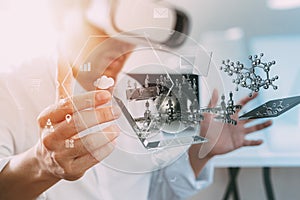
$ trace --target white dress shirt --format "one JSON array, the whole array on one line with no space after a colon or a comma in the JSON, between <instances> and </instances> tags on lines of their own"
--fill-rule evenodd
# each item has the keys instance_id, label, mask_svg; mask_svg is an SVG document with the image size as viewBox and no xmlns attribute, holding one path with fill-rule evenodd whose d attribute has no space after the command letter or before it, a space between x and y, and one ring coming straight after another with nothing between
<instances>
[{"instance_id":1,"label":"white dress shirt","mask_svg":"<svg viewBox=\"0 0 300 200\"><path fill-rule=\"evenodd\" d=\"M188 154L184 153L181 157L169 165L156 171L140 173L128 173L117 170L100 163L88 170L83 177L76 181L68 181L62 180L43 193L38 199L61 200L67 199L78 200L86 199L91 200L170 200L185 199L191 196L211 183L213 171L212 167L206 167L196 180L193 171L189 163ZM39 58L27 63L15 69L10 73L0 75L0 136L0 173L12 156L23 152L36 144L40 137L36 119L40 112L45 108L55 102L55 77L56 61L52 58Z\"/></svg>"}]
</instances>

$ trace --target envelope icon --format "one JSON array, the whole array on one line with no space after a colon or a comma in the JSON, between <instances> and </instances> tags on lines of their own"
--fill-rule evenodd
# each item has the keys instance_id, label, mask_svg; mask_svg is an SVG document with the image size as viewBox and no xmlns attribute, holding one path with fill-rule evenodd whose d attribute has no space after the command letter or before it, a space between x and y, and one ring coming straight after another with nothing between
<instances>
[{"instance_id":1,"label":"envelope icon","mask_svg":"<svg viewBox=\"0 0 300 200\"><path fill-rule=\"evenodd\" d=\"M159 19L168 18L169 16L169 9L167 8L154 8L153 13L153 18L161 18Z\"/></svg>"}]
</instances>

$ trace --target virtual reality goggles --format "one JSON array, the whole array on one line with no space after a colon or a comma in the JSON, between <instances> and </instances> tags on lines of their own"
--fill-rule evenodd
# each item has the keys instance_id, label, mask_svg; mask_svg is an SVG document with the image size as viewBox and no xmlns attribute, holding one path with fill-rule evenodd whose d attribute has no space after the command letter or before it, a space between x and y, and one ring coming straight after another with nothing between
<instances>
[{"instance_id":1,"label":"virtual reality goggles","mask_svg":"<svg viewBox=\"0 0 300 200\"><path fill-rule=\"evenodd\" d=\"M150 42L153 44L165 45L169 47L178 47L184 43L186 36L189 32L190 26L189 18L184 12L179 10L173 6L162 1L144 0L93 0L87 12L87 17L90 22L96 26L105 30L110 35L121 35L119 38L126 35L126 40L130 39L134 44L146 44Z\"/></svg>"}]
</instances>

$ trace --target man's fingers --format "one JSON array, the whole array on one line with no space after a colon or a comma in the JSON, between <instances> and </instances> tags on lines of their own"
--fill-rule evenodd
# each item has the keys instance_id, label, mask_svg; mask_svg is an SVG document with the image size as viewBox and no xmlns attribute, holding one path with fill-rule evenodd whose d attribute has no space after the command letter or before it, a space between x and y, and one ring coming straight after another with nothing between
<instances>
[{"instance_id":1,"label":"man's fingers","mask_svg":"<svg viewBox=\"0 0 300 200\"><path fill-rule=\"evenodd\" d=\"M89 154L95 151L105 145L113 141L118 137L120 133L120 129L115 125L111 125L111 126L104 128L101 132L97 133L93 133L77 139L74 142L74 148L70 149L69 150L68 154L72 157L78 157L83 156L87 154Z\"/></svg>"},{"instance_id":2,"label":"man's fingers","mask_svg":"<svg viewBox=\"0 0 300 200\"><path fill-rule=\"evenodd\" d=\"M250 123L256 120L257 119L240 119L237 121L241 124L245 124ZM237 118L238 120L238 112L235 113ZM239 109L239 111L240 111L240 110Z\"/></svg>"},{"instance_id":3,"label":"man's fingers","mask_svg":"<svg viewBox=\"0 0 300 200\"><path fill-rule=\"evenodd\" d=\"M49 107L42 112L38 118L39 123L41 127L45 126L49 118L53 124L59 123L65 120L67 115L71 115L75 112L77 112L90 108L94 108L98 106L102 105L106 103L111 99L111 95L108 91L104 90L100 90L98 91L94 91L75 96L71 98L67 98L59 101L58 104Z\"/></svg>"},{"instance_id":4,"label":"man's fingers","mask_svg":"<svg viewBox=\"0 0 300 200\"><path fill-rule=\"evenodd\" d=\"M73 88L72 89L73 77L72 68L70 64L65 60L61 59L59 59L57 67L57 72L56 76L57 80L57 89L56 93L57 101L61 100L59 99L64 99L69 97L72 96L72 92Z\"/></svg>"},{"instance_id":5,"label":"man's fingers","mask_svg":"<svg viewBox=\"0 0 300 200\"><path fill-rule=\"evenodd\" d=\"M111 154L115 147L114 143L112 142L110 142L106 144L93 152L85 155L81 157L79 157L74 160L74 164L78 166L82 166L83 167L83 171L85 171L88 169L101 161L109 155Z\"/></svg>"},{"instance_id":6,"label":"man's fingers","mask_svg":"<svg viewBox=\"0 0 300 200\"><path fill-rule=\"evenodd\" d=\"M243 146L257 146L262 144L264 142L261 140L244 140Z\"/></svg>"},{"instance_id":7,"label":"man's fingers","mask_svg":"<svg viewBox=\"0 0 300 200\"><path fill-rule=\"evenodd\" d=\"M120 109L117 107L113 107L110 106L106 107L100 107L94 110L84 110L80 112L76 112L76 113L72 115L72 119L69 123L66 121L60 123L55 126L54 127L55 131L51 134L48 136L54 138L57 140L63 139L67 139L75 135L80 132L85 130L96 125L104 123L115 120L116 119L120 116Z\"/></svg>"},{"instance_id":8,"label":"man's fingers","mask_svg":"<svg viewBox=\"0 0 300 200\"><path fill-rule=\"evenodd\" d=\"M240 123L246 124L251 122L255 120L256 119L244 119L246 120L242 119L244 120L239 120Z\"/></svg>"},{"instance_id":9,"label":"man's fingers","mask_svg":"<svg viewBox=\"0 0 300 200\"><path fill-rule=\"evenodd\" d=\"M247 134L257 131L261 130L268 127L272 125L272 121L270 120L268 121L267 121L263 123L259 124L246 128L245 129L245 134Z\"/></svg>"},{"instance_id":10,"label":"man's fingers","mask_svg":"<svg viewBox=\"0 0 300 200\"><path fill-rule=\"evenodd\" d=\"M212 95L212 96L208 105L208 108L211 108L216 107L218 100L218 91L215 89L214 88Z\"/></svg>"},{"instance_id":11,"label":"man's fingers","mask_svg":"<svg viewBox=\"0 0 300 200\"><path fill-rule=\"evenodd\" d=\"M258 93L254 93L252 96L252 97L247 96L239 101L238 104L239 105L244 106L245 105L250 101L254 99L258 96Z\"/></svg>"}]
</instances>

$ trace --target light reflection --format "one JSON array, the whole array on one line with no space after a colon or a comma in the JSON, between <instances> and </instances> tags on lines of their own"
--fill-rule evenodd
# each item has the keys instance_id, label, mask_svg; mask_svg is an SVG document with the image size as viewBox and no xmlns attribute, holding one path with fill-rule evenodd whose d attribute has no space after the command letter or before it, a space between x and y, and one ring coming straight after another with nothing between
<instances>
[{"instance_id":1,"label":"light reflection","mask_svg":"<svg viewBox=\"0 0 300 200\"><path fill-rule=\"evenodd\" d=\"M55 48L57 36L53 26L47 0L28 0L24 1L18 0L0 0L0 23L1 27L0 48L0 70L5 72L8 68L7 65L16 64L36 56L48 54L50 52Z\"/></svg>"},{"instance_id":2,"label":"light reflection","mask_svg":"<svg viewBox=\"0 0 300 200\"><path fill-rule=\"evenodd\" d=\"M300 6L300 0L268 0L268 6L272 9L291 9L296 8Z\"/></svg>"}]
</instances>

